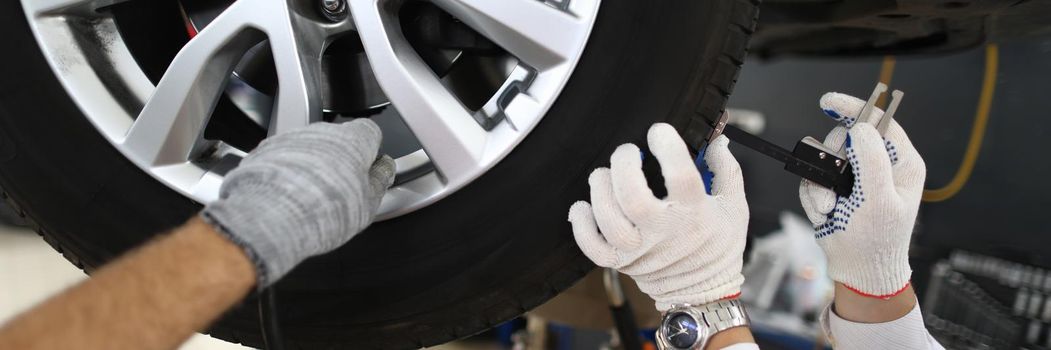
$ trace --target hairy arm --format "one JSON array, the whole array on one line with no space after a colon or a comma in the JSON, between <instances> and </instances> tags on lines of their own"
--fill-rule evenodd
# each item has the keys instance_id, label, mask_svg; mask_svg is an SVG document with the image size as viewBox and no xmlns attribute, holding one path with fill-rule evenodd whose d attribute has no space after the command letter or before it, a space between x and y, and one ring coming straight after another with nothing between
<instances>
[{"instance_id":1,"label":"hairy arm","mask_svg":"<svg viewBox=\"0 0 1051 350\"><path fill-rule=\"evenodd\" d=\"M342 245L370 224L384 194L394 180L395 164L389 156L377 157L382 138L380 128L370 120L364 118L341 124L317 123L266 139L225 177L218 199L207 206L200 217L113 262L95 273L91 279L55 297L16 319L0 330L0 349L173 349L194 333L205 328L256 286L266 287L278 280L303 259L327 252Z\"/></svg>"},{"instance_id":2,"label":"hairy arm","mask_svg":"<svg viewBox=\"0 0 1051 350\"><path fill-rule=\"evenodd\" d=\"M54 297L13 320L0 330L0 349L169 349L177 347L194 333L206 327L230 307L242 299L256 283L256 271L242 249L219 234L208 224L196 217L181 227L128 254L99 270L89 279Z\"/></svg>"}]
</instances>

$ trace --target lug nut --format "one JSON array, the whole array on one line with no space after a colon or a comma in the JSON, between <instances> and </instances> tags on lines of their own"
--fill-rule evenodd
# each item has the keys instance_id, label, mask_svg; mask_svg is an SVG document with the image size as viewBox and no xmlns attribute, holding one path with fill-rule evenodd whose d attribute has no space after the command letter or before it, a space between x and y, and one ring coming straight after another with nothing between
<instances>
[{"instance_id":1,"label":"lug nut","mask_svg":"<svg viewBox=\"0 0 1051 350\"><path fill-rule=\"evenodd\" d=\"M333 22L338 22L344 20L347 16L348 13L346 0L320 0L320 13L327 19Z\"/></svg>"},{"instance_id":2,"label":"lug nut","mask_svg":"<svg viewBox=\"0 0 1051 350\"><path fill-rule=\"evenodd\" d=\"M342 2L338 0L323 0L322 3L326 10L333 12L337 12L340 9Z\"/></svg>"}]
</instances>

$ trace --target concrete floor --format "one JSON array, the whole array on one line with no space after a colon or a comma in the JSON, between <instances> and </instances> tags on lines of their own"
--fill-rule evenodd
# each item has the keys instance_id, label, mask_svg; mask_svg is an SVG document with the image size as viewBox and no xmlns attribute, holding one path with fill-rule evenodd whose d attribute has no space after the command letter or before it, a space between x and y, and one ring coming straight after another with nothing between
<instances>
[{"instance_id":1,"label":"concrete floor","mask_svg":"<svg viewBox=\"0 0 1051 350\"><path fill-rule=\"evenodd\" d=\"M33 232L25 229L8 227L0 225L0 287L0 315L0 324L39 303L48 297L86 278L85 274L67 261ZM249 348L227 342L204 335L196 335L180 347L181 350L232 350Z\"/></svg>"}]
</instances>

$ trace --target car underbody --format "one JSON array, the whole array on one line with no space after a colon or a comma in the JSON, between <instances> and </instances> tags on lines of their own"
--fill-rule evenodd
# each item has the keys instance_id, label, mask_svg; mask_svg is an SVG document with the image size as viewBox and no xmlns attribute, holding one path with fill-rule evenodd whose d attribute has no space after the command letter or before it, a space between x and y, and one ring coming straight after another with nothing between
<instances>
[{"instance_id":1,"label":"car underbody","mask_svg":"<svg viewBox=\"0 0 1051 350\"><path fill-rule=\"evenodd\" d=\"M752 53L765 59L785 55L848 56L923 54L955 52L980 45L984 42L1051 32L1046 18L1051 11L1051 3L1045 1L1023 0L974 0L954 1L932 0L768 0L763 3L760 25L752 39Z\"/></svg>"}]
</instances>

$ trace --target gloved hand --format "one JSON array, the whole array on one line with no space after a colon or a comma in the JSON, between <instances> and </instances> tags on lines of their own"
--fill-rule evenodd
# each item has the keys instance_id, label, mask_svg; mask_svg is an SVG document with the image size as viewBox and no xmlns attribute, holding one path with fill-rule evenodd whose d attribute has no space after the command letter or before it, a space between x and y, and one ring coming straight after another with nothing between
<instances>
[{"instance_id":1,"label":"gloved hand","mask_svg":"<svg viewBox=\"0 0 1051 350\"><path fill-rule=\"evenodd\" d=\"M201 214L204 218L238 245L242 246L257 268L258 288L263 288L278 280L303 259L339 248L371 223L384 193L394 180L394 160L386 156L376 159L382 135L379 127L369 119L358 119L344 124L318 123L266 139L233 170L226 177L220 191L220 199L208 205Z\"/></svg>"},{"instance_id":2,"label":"gloved hand","mask_svg":"<svg viewBox=\"0 0 1051 350\"><path fill-rule=\"evenodd\" d=\"M599 266L614 268L633 277L640 288L656 301L657 310L666 311L674 304L686 303L699 305L739 295L743 277L741 273L749 214L739 165L727 148L729 140L723 135L706 148L705 160L713 173L711 195L707 194L700 175L683 141L674 128L660 122L649 129L648 142L652 154L658 158L669 197L657 199L648 187L641 168L640 150L633 144L623 144L611 155L611 169L597 168L589 178L592 204L580 200L570 208L569 217L577 243L585 254Z\"/></svg>"},{"instance_id":3,"label":"gloved hand","mask_svg":"<svg viewBox=\"0 0 1051 350\"><path fill-rule=\"evenodd\" d=\"M820 105L827 115L842 123L827 136L824 142L829 146L841 144L845 138L847 156L856 178L850 197L837 196L834 192L804 180L800 186L800 198L807 216L815 226L817 242L828 257L830 277L862 295L881 298L888 298L898 294L908 286L911 274L908 258L908 249L922 194L926 171L923 160L897 122L891 123L883 138L871 124L865 122L870 116L858 117L866 101L838 93L827 93L820 99ZM872 113L883 114L882 110L874 108Z\"/></svg>"}]
</instances>

